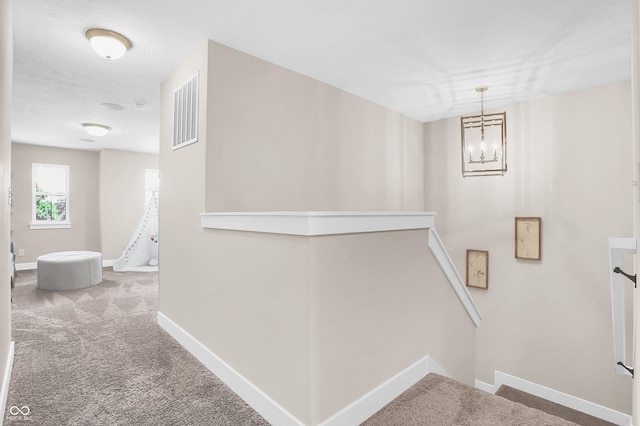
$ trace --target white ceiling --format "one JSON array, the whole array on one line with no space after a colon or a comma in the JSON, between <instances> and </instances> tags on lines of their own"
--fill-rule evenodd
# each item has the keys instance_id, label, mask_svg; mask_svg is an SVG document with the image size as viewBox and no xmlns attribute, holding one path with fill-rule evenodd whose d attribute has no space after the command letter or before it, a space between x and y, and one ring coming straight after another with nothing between
<instances>
[{"instance_id":1,"label":"white ceiling","mask_svg":"<svg viewBox=\"0 0 640 426\"><path fill-rule=\"evenodd\" d=\"M196 48L208 38L327 83L424 122L479 111L479 96L473 89L481 84L491 87L485 94L485 110L536 98L630 79L631 0L205 0L14 0L13 4L14 22L14 79L12 141L89 150L108 148L148 152L158 152L160 83ZM84 34L91 26L111 29L129 36L135 47L118 61L106 61L93 52ZM108 135L89 143L80 140L89 137L80 126L84 122L98 122L114 128ZM125 110L113 111L100 106L105 102L121 104Z\"/></svg>"}]
</instances>

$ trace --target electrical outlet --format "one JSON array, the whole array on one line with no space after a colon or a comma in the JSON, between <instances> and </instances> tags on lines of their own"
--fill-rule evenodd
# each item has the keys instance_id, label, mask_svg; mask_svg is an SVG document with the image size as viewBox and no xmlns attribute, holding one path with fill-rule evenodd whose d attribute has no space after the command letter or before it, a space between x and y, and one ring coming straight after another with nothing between
<instances>
[{"instance_id":1,"label":"electrical outlet","mask_svg":"<svg viewBox=\"0 0 640 426\"><path fill-rule=\"evenodd\" d=\"M24 249L18 249L18 255L19 257L23 257L25 255L24 253Z\"/></svg>"}]
</instances>

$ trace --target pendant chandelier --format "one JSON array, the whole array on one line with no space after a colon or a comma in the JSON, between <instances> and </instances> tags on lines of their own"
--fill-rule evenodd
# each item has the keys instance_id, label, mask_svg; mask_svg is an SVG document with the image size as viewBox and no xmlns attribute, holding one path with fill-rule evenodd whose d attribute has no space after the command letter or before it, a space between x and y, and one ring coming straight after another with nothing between
<instances>
[{"instance_id":1,"label":"pendant chandelier","mask_svg":"<svg viewBox=\"0 0 640 426\"><path fill-rule=\"evenodd\" d=\"M488 90L487 86L475 87L475 91L481 95L481 111L480 115L465 116L461 117L462 146L462 173L464 177L473 176L503 175L507 172L506 153L506 112L488 114L484 114L484 93Z\"/></svg>"}]
</instances>

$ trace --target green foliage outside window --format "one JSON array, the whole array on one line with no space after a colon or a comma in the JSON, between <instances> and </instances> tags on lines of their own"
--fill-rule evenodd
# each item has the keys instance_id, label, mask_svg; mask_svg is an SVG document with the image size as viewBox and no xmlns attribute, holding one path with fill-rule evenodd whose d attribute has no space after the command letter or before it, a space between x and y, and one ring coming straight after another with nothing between
<instances>
[{"instance_id":1,"label":"green foliage outside window","mask_svg":"<svg viewBox=\"0 0 640 426\"><path fill-rule=\"evenodd\" d=\"M66 197L39 193L41 190L36 182L36 220L55 221L62 221L66 220Z\"/></svg>"}]
</instances>

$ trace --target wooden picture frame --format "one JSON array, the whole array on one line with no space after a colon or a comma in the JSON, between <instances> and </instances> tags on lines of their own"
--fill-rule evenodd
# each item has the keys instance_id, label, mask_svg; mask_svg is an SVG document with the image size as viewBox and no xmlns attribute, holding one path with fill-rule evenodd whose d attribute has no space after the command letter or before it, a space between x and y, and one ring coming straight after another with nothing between
<instances>
[{"instance_id":1,"label":"wooden picture frame","mask_svg":"<svg viewBox=\"0 0 640 426\"><path fill-rule=\"evenodd\" d=\"M466 275L466 286L468 287L484 289L488 289L488 274L489 252L481 250L466 250L466 266L467 270Z\"/></svg>"},{"instance_id":2,"label":"wooden picture frame","mask_svg":"<svg viewBox=\"0 0 640 426\"><path fill-rule=\"evenodd\" d=\"M541 217L515 217L515 258L519 259L540 260L541 258Z\"/></svg>"}]
</instances>

